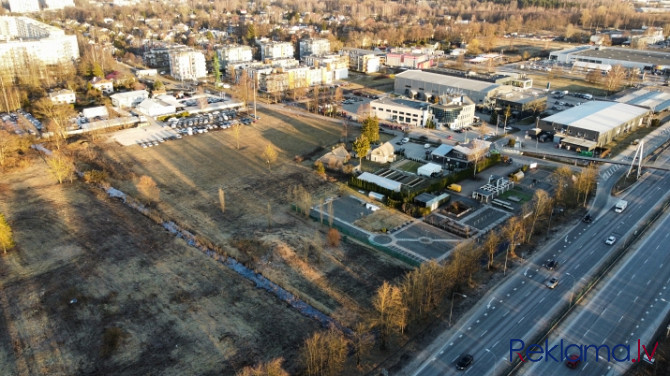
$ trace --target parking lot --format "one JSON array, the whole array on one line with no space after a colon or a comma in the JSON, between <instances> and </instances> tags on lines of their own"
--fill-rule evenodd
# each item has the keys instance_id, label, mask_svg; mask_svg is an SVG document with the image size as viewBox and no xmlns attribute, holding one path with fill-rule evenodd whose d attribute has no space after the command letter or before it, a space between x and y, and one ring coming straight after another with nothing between
<instances>
[{"instance_id":1,"label":"parking lot","mask_svg":"<svg viewBox=\"0 0 670 376\"><path fill-rule=\"evenodd\" d=\"M184 137L207 133L211 131L227 130L238 124L244 125L248 125L256 121L253 115L244 115L232 110L225 111L215 111L208 113L197 114L184 117L179 117L175 116L167 119L164 123L151 119L152 125L135 129L129 129L120 131L115 133L114 138L116 141L125 146L136 145L145 148L157 146L166 141L180 139Z\"/></svg>"}]
</instances>

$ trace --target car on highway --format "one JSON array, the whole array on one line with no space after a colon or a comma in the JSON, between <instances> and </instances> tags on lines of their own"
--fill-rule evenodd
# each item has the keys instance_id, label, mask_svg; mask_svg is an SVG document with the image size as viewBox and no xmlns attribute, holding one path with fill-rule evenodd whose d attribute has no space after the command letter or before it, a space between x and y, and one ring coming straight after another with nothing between
<instances>
[{"instance_id":1,"label":"car on highway","mask_svg":"<svg viewBox=\"0 0 670 376\"><path fill-rule=\"evenodd\" d=\"M401 140L401 141L404 145L404 143L408 143L410 141L409 137L406 137Z\"/></svg>"},{"instance_id":2,"label":"car on highway","mask_svg":"<svg viewBox=\"0 0 670 376\"><path fill-rule=\"evenodd\" d=\"M605 240L605 244L609 245L613 245L616 241L616 237L612 235Z\"/></svg>"},{"instance_id":3,"label":"car on highway","mask_svg":"<svg viewBox=\"0 0 670 376\"><path fill-rule=\"evenodd\" d=\"M550 259L548 260L547 260L543 266L547 269L549 270L553 270L557 268L558 267L558 263L556 260Z\"/></svg>"},{"instance_id":4,"label":"car on highway","mask_svg":"<svg viewBox=\"0 0 670 376\"><path fill-rule=\"evenodd\" d=\"M553 289L558 285L559 281L557 277L553 277L549 279L545 284L548 288Z\"/></svg>"},{"instance_id":5,"label":"car on highway","mask_svg":"<svg viewBox=\"0 0 670 376\"><path fill-rule=\"evenodd\" d=\"M456 364L457 371L458 370L464 370L468 368L473 362L474 359L472 355L468 354L464 354L459 357L459 358Z\"/></svg>"},{"instance_id":6,"label":"car on highway","mask_svg":"<svg viewBox=\"0 0 670 376\"><path fill-rule=\"evenodd\" d=\"M593 219L591 215L589 214L587 214L582 220L583 222L589 224L587 223L592 223Z\"/></svg>"},{"instance_id":7,"label":"car on highway","mask_svg":"<svg viewBox=\"0 0 670 376\"><path fill-rule=\"evenodd\" d=\"M581 362L581 360L580 356L576 354L571 354L573 355L569 355L566 359L566 365L568 368L575 369L578 367Z\"/></svg>"}]
</instances>

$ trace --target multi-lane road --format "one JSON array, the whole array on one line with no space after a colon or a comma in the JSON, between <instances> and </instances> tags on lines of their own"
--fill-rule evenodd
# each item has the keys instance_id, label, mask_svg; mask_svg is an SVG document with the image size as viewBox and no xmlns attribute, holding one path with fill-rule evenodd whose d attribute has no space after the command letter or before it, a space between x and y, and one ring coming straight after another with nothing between
<instances>
[{"instance_id":1,"label":"multi-lane road","mask_svg":"<svg viewBox=\"0 0 670 376\"><path fill-rule=\"evenodd\" d=\"M619 168L601 174L598 196L594 202L591 212L596 219L590 224L580 223L566 233L564 237L554 242L510 276L494 290L490 292L457 323L452 330L439 338L440 344L411 375L446 375L450 374L497 375L510 368L510 340L519 339L529 342L546 331L552 318L570 304L575 293L580 290L614 251L623 245L624 241L638 230L641 223L668 194L666 187L670 184L670 173L662 171L648 171L643 179L622 196L631 203L622 214L612 212L609 191L625 168ZM474 355L474 363L466 371L456 371L455 362L464 353ZM559 267L553 271L545 270L541 265L548 257L559 261ZM545 283L551 276L559 278L559 285L554 289L546 288ZM604 239L613 234L618 240L613 246L606 245ZM561 362L556 367L567 369ZM653 143L660 143L658 137Z\"/></svg>"},{"instance_id":2,"label":"multi-lane road","mask_svg":"<svg viewBox=\"0 0 670 376\"><path fill-rule=\"evenodd\" d=\"M586 358L576 368L581 374L596 375L621 375L634 364L632 360L638 360L638 339L647 349L650 356L654 348L651 340L655 331L662 323L670 310L670 257L667 244L670 239L670 215L665 215L662 221L656 225L655 231L638 244L616 268L612 270L589 298L577 307L565 321L549 335L548 343L552 346L563 340L565 348L571 343L586 346L594 345L599 347L598 355L593 347L584 353L574 348L563 352L578 353ZM576 372L550 359L550 361L526 362L519 373L537 375L570 375ZM561 359L560 351L553 351L557 358Z\"/></svg>"}]
</instances>

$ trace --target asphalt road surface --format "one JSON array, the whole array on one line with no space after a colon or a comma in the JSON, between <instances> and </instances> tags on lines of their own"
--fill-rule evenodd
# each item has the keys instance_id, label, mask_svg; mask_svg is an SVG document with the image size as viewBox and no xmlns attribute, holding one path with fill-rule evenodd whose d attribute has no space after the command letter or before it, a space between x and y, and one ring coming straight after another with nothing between
<instances>
[{"instance_id":1,"label":"asphalt road surface","mask_svg":"<svg viewBox=\"0 0 670 376\"><path fill-rule=\"evenodd\" d=\"M637 341L646 346L650 356L654 348L651 338L670 310L670 266L670 255L667 251L667 244L670 239L670 215L666 215L656 227L654 232L637 245L621 264L609 273L605 281L585 303L577 307L571 314L551 335L548 342L552 346L563 340L566 347L570 344L605 346L599 349L596 356L596 349L586 350L586 359L579 364L576 370L583 375L622 375L635 363L631 360L638 358ZM525 363L520 374L543 375L566 375L575 374L575 370L570 369L561 363L552 360ZM569 355L578 350L573 347L572 352L564 349L564 355ZM626 350L617 344L629 346ZM618 363L612 356L619 360L627 359ZM651 366L643 362L641 366Z\"/></svg>"},{"instance_id":2,"label":"asphalt road surface","mask_svg":"<svg viewBox=\"0 0 670 376\"><path fill-rule=\"evenodd\" d=\"M580 223L566 233L563 239L558 240L546 247L495 289L490 292L456 324L448 334L440 337L441 346L427 358L413 375L447 375L452 374L493 375L500 374L510 366L510 339L529 341L536 335L545 331L550 324L549 320L562 308L570 304L573 294L580 289L612 252L623 243L626 238L639 229L638 225L668 193L666 187L670 185L670 174L662 171L649 171L642 180L621 197L629 201L629 207L622 213L613 213L609 191L625 168L600 178L598 193L590 213L596 218L591 224ZM475 362L466 371L456 371L455 361L464 353L472 354ZM550 272L540 265L548 258L557 259L561 265L555 270ZM555 289L546 288L545 283L552 276L558 277L559 282ZM611 235L617 236L617 242L612 246L604 244L605 239Z\"/></svg>"}]
</instances>

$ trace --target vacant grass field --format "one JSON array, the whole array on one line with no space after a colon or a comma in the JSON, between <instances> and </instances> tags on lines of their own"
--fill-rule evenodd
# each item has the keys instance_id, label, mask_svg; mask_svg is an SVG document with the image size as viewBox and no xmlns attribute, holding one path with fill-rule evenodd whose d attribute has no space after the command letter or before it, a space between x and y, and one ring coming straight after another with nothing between
<instances>
[{"instance_id":1,"label":"vacant grass field","mask_svg":"<svg viewBox=\"0 0 670 376\"><path fill-rule=\"evenodd\" d=\"M35 166L21 172L2 175L0 208L14 228L17 249L0 259L0 374L8 375L233 375L244 366L262 360L283 356L287 358L287 368L293 372L297 364L296 351L307 335L319 327L316 322L301 315L263 290L167 233L160 226L117 201L93 193L81 183L58 186L49 178L42 162L36 162Z\"/></svg>"},{"instance_id":2,"label":"vacant grass field","mask_svg":"<svg viewBox=\"0 0 670 376\"><path fill-rule=\"evenodd\" d=\"M160 201L156 207L167 217L194 233L206 238L226 252L347 326L353 325L371 305L370 298L381 283L401 275L406 269L405 265L381 253L347 242L335 249L324 246L327 227L290 211L289 193L294 186L303 185L312 195L312 203L340 193L340 187L321 178L309 168L294 161L295 156L303 156L338 142L341 134L340 123L303 116L288 116L274 111L262 110L260 121L242 129L238 151L232 131L213 132L164 143L158 147L143 149L135 146L123 148L109 143L101 153L102 158L115 161L131 170L134 176L148 175L153 178L160 189ZM279 157L269 170L262 157L263 150L269 143L279 151ZM112 185L134 194L136 190L132 180L112 179ZM220 209L219 187L225 192L225 210Z\"/></svg>"}]
</instances>

